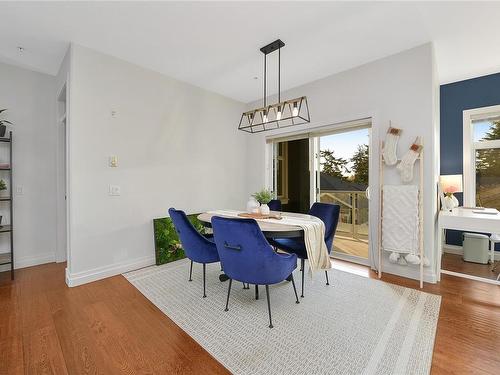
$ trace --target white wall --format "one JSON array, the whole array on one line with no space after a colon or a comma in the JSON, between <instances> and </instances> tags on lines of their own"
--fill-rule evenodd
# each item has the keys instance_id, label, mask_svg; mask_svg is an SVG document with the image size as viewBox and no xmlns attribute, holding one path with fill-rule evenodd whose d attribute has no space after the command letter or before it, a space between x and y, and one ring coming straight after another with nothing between
<instances>
[{"instance_id":1,"label":"white wall","mask_svg":"<svg viewBox=\"0 0 500 375\"><path fill-rule=\"evenodd\" d=\"M56 156L56 208L57 226L56 261L61 262L66 261L68 253L67 240L68 231L67 228L67 220L66 179L67 172L66 167L66 146L67 140L66 131L68 122L69 104L71 51L71 48L68 48L55 78L57 107L56 105L56 135L57 139ZM62 115L66 113L65 117Z\"/></svg>"},{"instance_id":2,"label":"white wall","mask_svg":"<svg viewBox=\"0 0 500 375\"><path fill-rule=\"evenodd\" d=\"M438 127L436 97L437 82L434 72L433 46L429 43L400 53L290 90L282 94L283 99L307 95L309 104L312 124L293 127L287 131L296 131L368 117L372 117L372 135L375 147L384 138L391 119L393 126L403 129L398 148L398 155L402 156L417 136L422 136L425 150L424 175L424 242L425 252L431 261L433 266L425 270L425 278L429 281L435 281L435 241L436 189L438 144L436 140ZM247 136L247 194L259 189L266 183L265 136L288 132L284 130ZM378 221L378 146L372 152L372 163L370 173L370 182L373 200L370 213L370 221L372 228L371 244L377 244L376 229ZM418 267L407 267L389 264L386 259L384 271L414 278L418 278ZM386 174L386 183L400 183L399 175L394 168L385 168ZM251 108L261 105L261 101L247 106ZM415 171L418 176L418 167Z\"/></svg>"},{"instance_id":3,"label":"white wall","mask_svg":"<svg viewBox=\"0 0 500 375\"><path fill-rule=\"evenodd\" d=\"M441 245L438 241L438 218L440 207L440 203L437 194L437 188L439 180L440 170L440 128L440 84L438 74L437 62L436 62L434 45L432 45L432 77L433 89L432 93L433 107L433 119L434 127L431 131L432 137L434 141L433 148L433 153L428 155L431 159L433 169L431 173L428 174L428 184L433 185L434 189L428 197L431 200L429 210L432 214L432 209L434 209L434 215L430 215L425 219L434 224L432 235L433 243L433 267L435 274L436 281L441 281L441 268L439 252L441 251Z\"/></svg>"},{"instance_id":4,"label":"white wall","mask_svg":"<svg viewBox=\"0 0 500 375\"><path fill-rule=\"evenodd\" d=\"M9 108L5 116L13 123L14 145L13 163L14 193L14 225L15 267L19 268L54 261L56 241L55 184L56 137L55 132L55 77L0 63L0 108ZM8 234L0 234L0 251L5 252L8 248ZM8 222L8 203L0 203L0 212ZM0 161L6 161L6 143L0 153ZM23 186L23 195L15 193L15 186Z\"/></svg>"},{"instance_id":5,"label":"white wall","mask_svg":"<svg viewBox=\"0 0 500 375\"><path fill-rule=\"evenodd\" d=\"M56 78L0 63L0 107L9 108L9 119L15 123L15 186L24 186L24 195L15 195L15 232L16 263L19 267L54 261L57 240L56 197L61 176L60 153L56 153L58 141L55 97L71 67L70 125L68 140L70 167L69 185L70 207L69 227L71 256L68 260L67 281L72 286L154 263L154 250L151 219L166 216L168 207L173 206L192 212L221 207L243 207L249 194L261 188L266 183L265 136L272 134L250 135L236 131L243 104L79 46L73 46L72 53L68 53ZM404 130L398 149L401 156L416 135L423 135L425 147L425 250L431 261L435 260L434 225L435 221L438 136L437 130L438 92L432 46L428 44L285 92L282 97L308 96L312 122L306 129L372 116L374 139L383 139L389 120ZM417 269L386 264L385 269L404 276L417 277ZM121 197L108 196L109 183L121 186ZM107 164L109 155L118 155L119 168L110 168ZM378 186L377 173L375 162L370 173L372 184ZM396 173L387 173L387 183L396 183L400 180ZM426 270L426 280L435 281L435 267ZM377 225L377 204L371 214L371 224ZM373 150L373 159L378 161L378 150ZM0 250L8 244L0 239ZM116 111L116 118L112 118L111 111ZM8 206L0 204L2 211Z\"/></svg>"},{"instance_id":6,"label":"white wall","mask_svg":"<svg viewBox=\"0 0 500 375\"><path fill-rule=\"evenodd\" d=\"M69 148L70 243L71 257L68 262L67 281L69 285L76 285L154 263L154 248L152 228L152 218L167 216L167 209L172 206L183 209L189 213L221 207L244 207L247 199L245 137L236 128L245 105L83 47L73 46L71 61L71 78ZM109 184L120 185L122 196L108 196ZM118 157L119 168L108 168L108 158L111 154ZM116 117L112 118L111 111L116 111Z\"/></svg>"}]
</instances>

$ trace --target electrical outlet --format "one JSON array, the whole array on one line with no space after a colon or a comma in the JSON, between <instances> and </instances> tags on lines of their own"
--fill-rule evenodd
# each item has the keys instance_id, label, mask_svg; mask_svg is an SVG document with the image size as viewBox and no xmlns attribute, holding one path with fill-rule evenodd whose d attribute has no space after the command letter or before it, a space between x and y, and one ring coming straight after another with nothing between
<instances>
[{"instance_id":1,"label":"electrical outlet","mask_svg":"<svg viewBox=\"0 0 500 375\"><path fill-rule=\"evenodd\" d=\"M112 196L120 196L121 194L121 190L120 186L114 185L109 185L109 195Z\"/></svg>"}]
</instances>

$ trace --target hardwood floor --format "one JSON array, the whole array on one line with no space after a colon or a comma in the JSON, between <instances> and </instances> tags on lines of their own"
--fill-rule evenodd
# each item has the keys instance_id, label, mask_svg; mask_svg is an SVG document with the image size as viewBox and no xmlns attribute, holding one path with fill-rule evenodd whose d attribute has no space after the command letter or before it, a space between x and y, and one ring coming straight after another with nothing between
<instances>
[{"instance_id":1,"label":"hardwood floor","mask_svg":"<svg viewBox=\"0 0 500 375\"><path fill-rule=\"evenodd\" d=\"M138 292L125 278L119 276L69 289L64 282L64 264L49 264L16 271L16 281L10 283L7 272L0 276L0 374L136 374L147 373L170 374L218 374L227 373L226 369L216 361L193 340Z\"/></svg>"},{"instance_id":2,"label":"hardwood floor","mask_svg":"<svg viewBox=\"0 0 500 375\"><path fill-rule=\"evenodd\" d=\"M500 271L500 265L497 265L496 269L492 273L492 266L489 264L480 264L476 263L466 262L462 259L462 255L451 254L449 253L444 253L442 257L442 269L445 270L486 278L492 280L496 280L498 275ZM496 261L495 264L499 264Z\"/></svg>"},{"instance_id":3,"label":"hardwood floor","mask_svg":"<svg viewBox=\"0 0 500 375\"><path fill-rule=\"evenodd\" d=\"M8 273L0 273L0 374L139 374L143 373L174 374L216 374L227 373L226 369L214 359L121 276L117 276L78 287L68 289L64 282L64 264L48 264L16 271L16 281L10 282ZM432 374L500 374L500 287L445 275L440 285L425 284L425 291L443 295L432 366ZM377 277L369 268L335 260L335 268L373 278ZM382 280L417 289L418 282L386 274Z\"/></svg>"}]
</instances>

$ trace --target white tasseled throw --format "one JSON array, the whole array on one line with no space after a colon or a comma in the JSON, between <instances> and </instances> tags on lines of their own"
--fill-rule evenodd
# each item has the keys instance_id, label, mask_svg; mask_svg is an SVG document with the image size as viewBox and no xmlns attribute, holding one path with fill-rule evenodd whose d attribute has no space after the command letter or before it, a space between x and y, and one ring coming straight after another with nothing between
<instances>
[{"instance_id":1,"label":"white tasseled throw","mask_svg":"<svg viewBox=\"0 0 500 375\"><path fill-rule=\"evenodd\" d=\"M324 240L325 234L325 227L323 221L318 218L312 217L305 219L288 216L284 213L279 223L286 225L293 225L300 226L304 231L304 240L308 257L308 263L312 272L319 270L326 270L331 269L331 263L327 248Z\"/></svg>"},{"instance_id":2,"label":"white tasseled throw","mask_svg":"<svg viewBox=\"0 0 500 375\"><path fill-rule=\"evenodd\" d=\"M410 253L414 254L418 253L419 245L419 216L418 209L419 205L418 196L418 187L414 185L383 185L383 192L382 236L382 248L387 251L399 253Z\"/></svg>"}]
</instances>

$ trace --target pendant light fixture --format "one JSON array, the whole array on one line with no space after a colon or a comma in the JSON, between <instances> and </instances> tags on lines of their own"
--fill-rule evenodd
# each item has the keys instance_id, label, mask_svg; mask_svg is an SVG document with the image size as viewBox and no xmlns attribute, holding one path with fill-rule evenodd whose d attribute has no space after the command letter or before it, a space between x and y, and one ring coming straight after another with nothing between
<instances>
[{"instance_id":1,"label":"pendant light fixture","mask_svg":"<svg viewBox=\"0 0 500 375\"><path fill-rule=\"evenodd\" d=\"M302 124L310 122L309 110L306 96L288 100L281 101L280 83L281 67L281 49L286 44L279 39L259 49L264 55L264 85L263 107L244 112L241 117L238 129L251 133L255 133ZM278 103L267 105L267 55L278 50Z\"/></svg>"}]
</instances>

